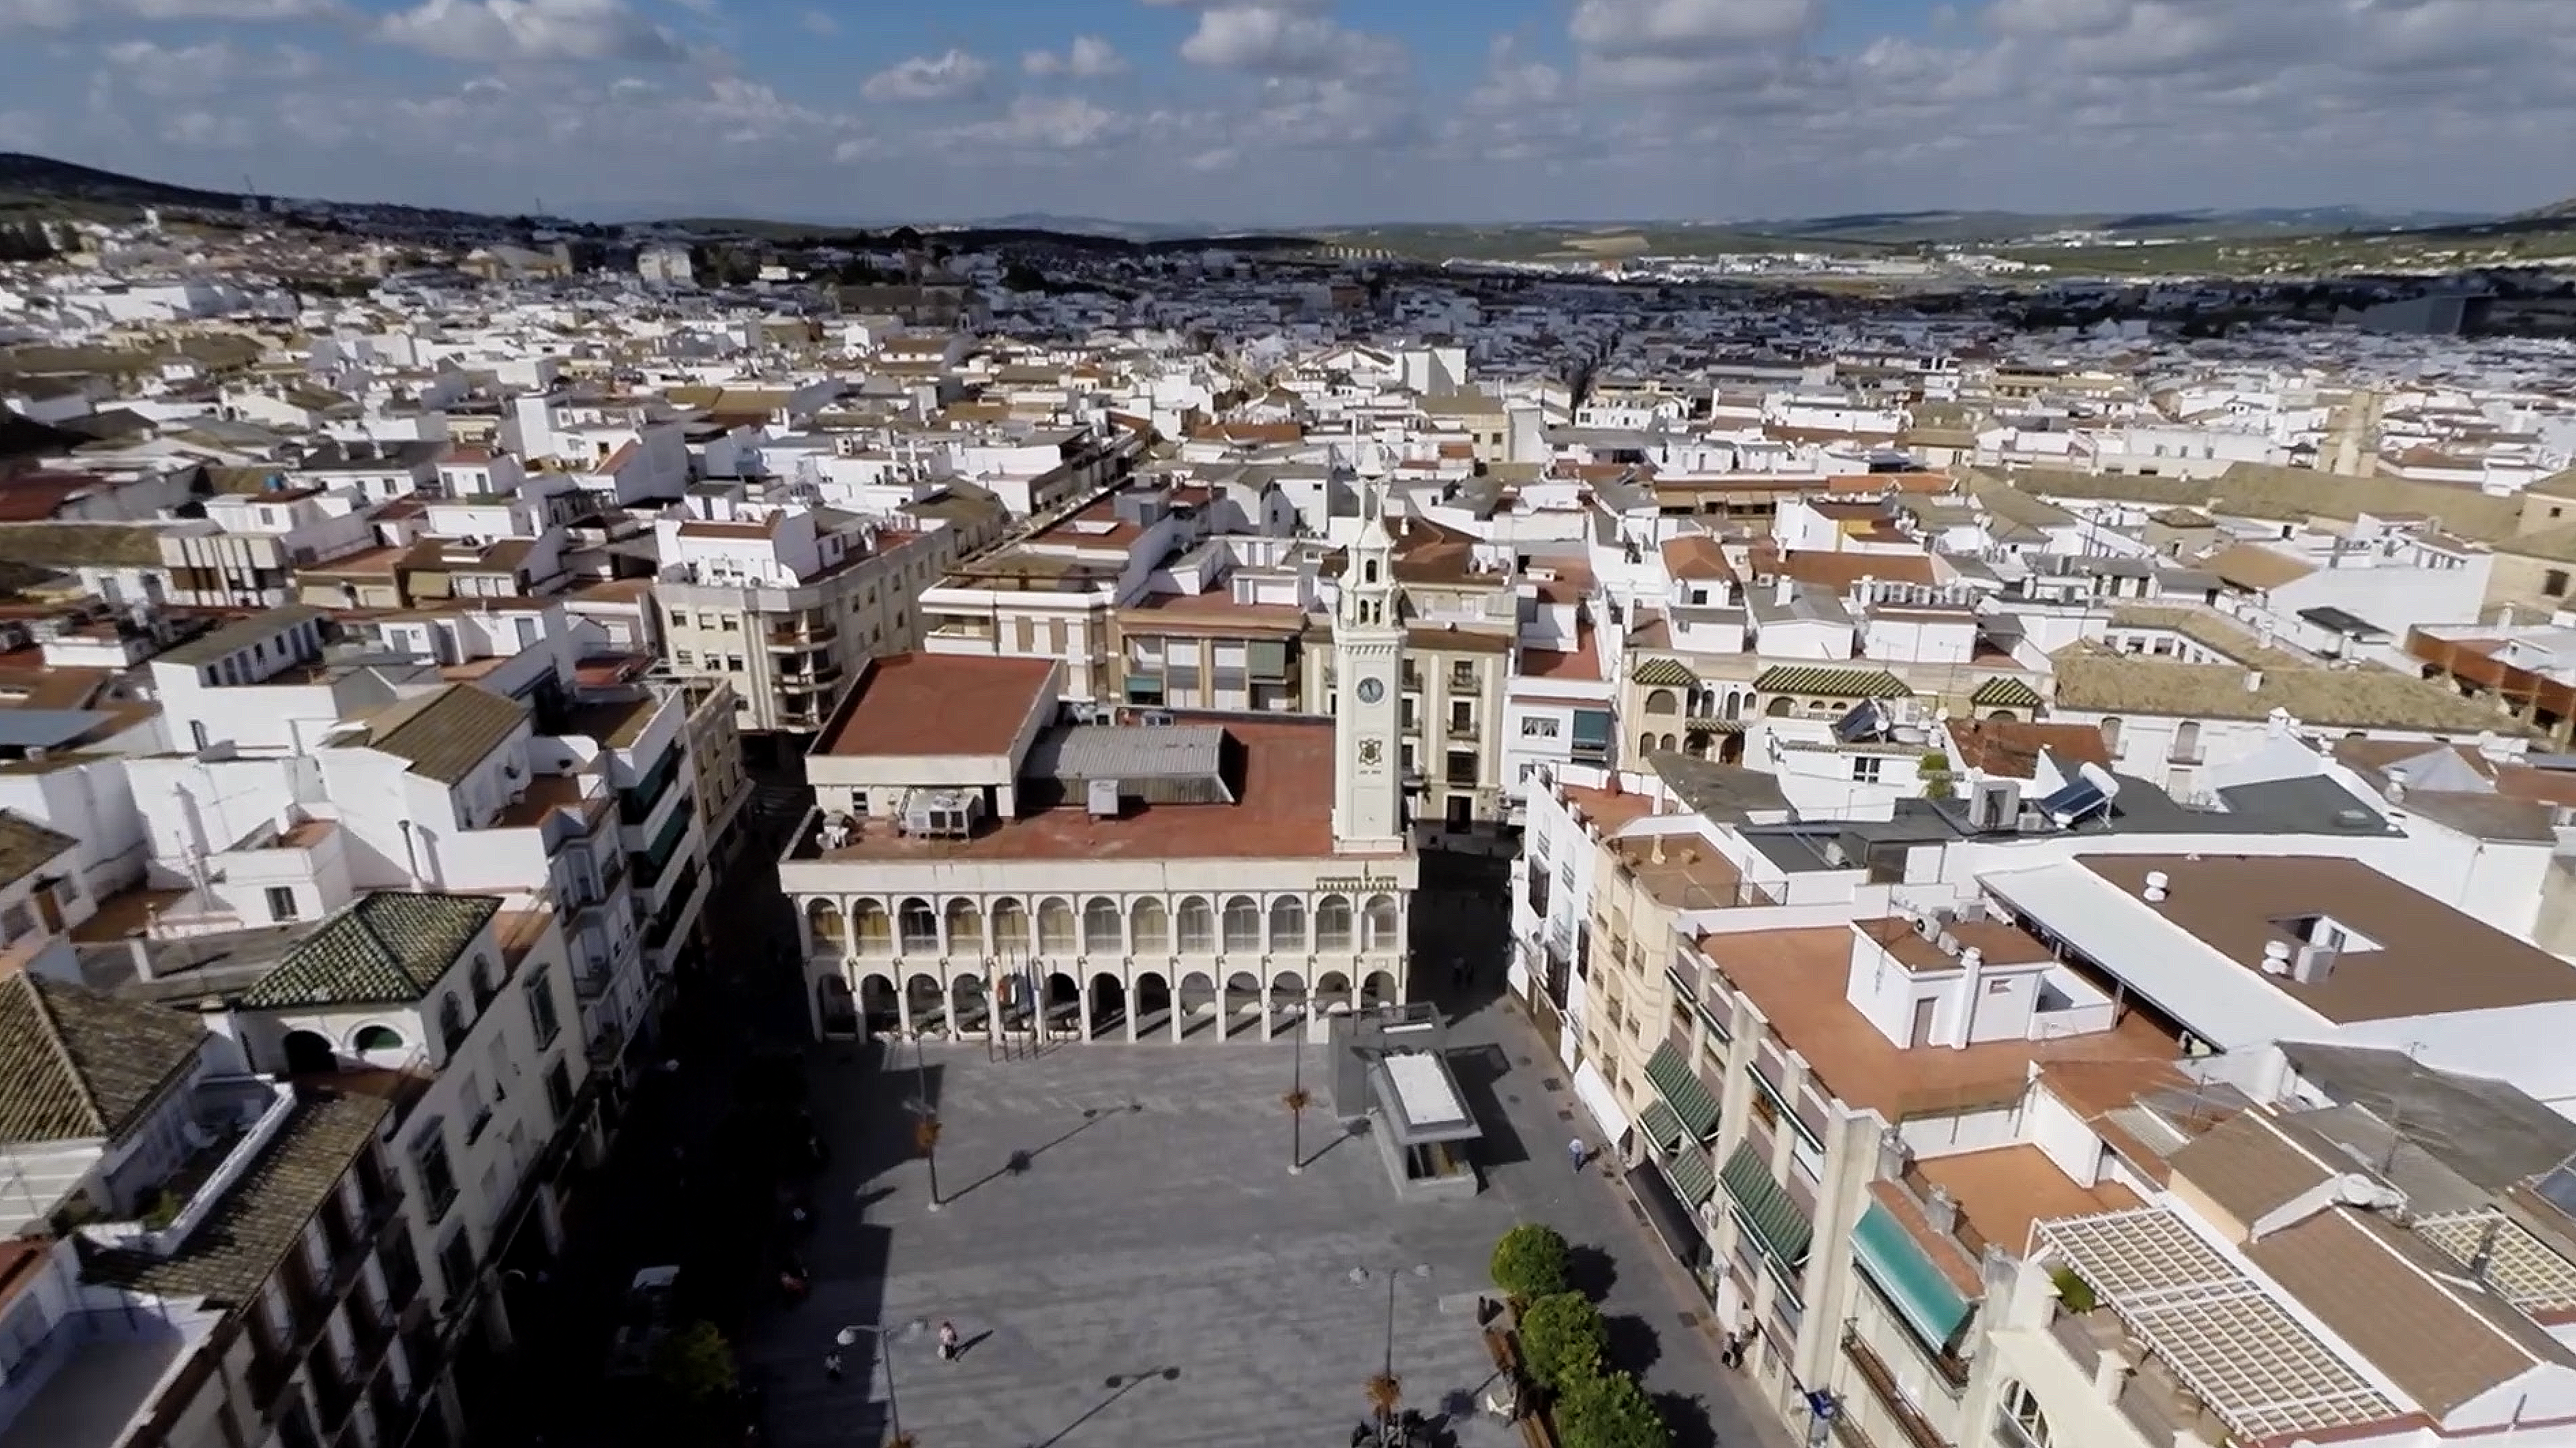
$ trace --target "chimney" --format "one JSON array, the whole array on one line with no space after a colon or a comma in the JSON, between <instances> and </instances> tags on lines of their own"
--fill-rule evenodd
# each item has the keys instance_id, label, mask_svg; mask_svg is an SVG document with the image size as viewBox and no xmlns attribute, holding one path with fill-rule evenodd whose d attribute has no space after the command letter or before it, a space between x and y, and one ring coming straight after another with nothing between
<instances>
[{"instance_id":1,"label":"chimney","mask_svg":"<svg viewBox=\"0 0 2576 1448\"><path fill-rule=\"evenodd\" d=\"M2277 940L2266 941L2260 969L2267 975L2287 978L2292 972L2292 948L2287 941Z\"/></svg>"},{"instance_id":2,"label":"chimney","mask_svg":"<svg viewBox=\"0 0 2576 1448\"><path fill-rule=\"evenodd\" d=\"M2384 798L2391 804L2402 804L2405 798L2408 782L2407 770L2401 766L2385 770Z\"/></svg>"},{"instance_id":3,"label":"chimney","mask_svg":"<svg viewBox=\"0 0 2576 1448\"><path fill-rule=\"evenodd\" d=\"M1937 1233L1948 1235L1954 1231L1958 1218L1957 1205L1945 1188L1935 1185L1924 1200L1923 1209L1927 1224Z\"/></svg>"},{"instance_id":4,"label":"chimney","mask_svg":"<svg viewBox=\"0 0 2576 1448\"><path fill-rule=\"evenodd\" d=\"M2121 1352L2111 1348L2097 1349L2097 1358L2093 1379L2094 1390L2102 1402L2116 1403L2131 1369Z\"/></svg>"},{"instance_id":5,"label":"chimney","mask_svg":"<svg viewBox=\"0 0 2576 1448\"><path fill-rule=\"evenodd\" d=\"M1973 1030L1978 1006L1983 994L1982 950L1971 945L1961 950L1957 957L1961 973L1957 1034L1954 1046L1962 1050L1973 1043Z\"/></svg>"},{"instance_id":6,"label":"chimney","mask_svg":"<svg viewBox=\"0 0 2576 1448\"><path fill-rule=\"evenodd\" d=\"M2170 876L2164 871L2149 871L2144 878L2143 898L2150 904L2161 904L2170 896Z\"/></svg>"},{"instance_id":7,"label":"chimney","mask_svg":"<svg viewBox=\"0 0 2576 1448\"><path fill-rule=\"evenodd\" d=\"M1884 1131L1880 1138L1878 1152L1879 1175L1888 1178L1900 1178L1908 1161L1909 1153L1898 1131L1892 1127Z\"/></svg>"},{"instance_id":8,"label":"chimney","mask_svg":"<svg viewBox=\"0 0 2576 1448\"><path fill-rule=\"evenodd\" d=\"M2264 683L2264 675L2261 670L2248 668L2244 673L2243 686L2248 695L2260 693Z\"/></svg>"},{"instance_id":9,"label":"chimney","mask_svg":"<svg viewBox=\"0 0 2576 1448\"><path fill-rule=\"evenodd\" d=\"M148 938L139 932L127 937L130 958L137 981L149 982L155 979Z\"/></svg>"},{"instance_id":10,"label":"chimney","mask_svg":"<svg viewBox=\"0 0 2576 1448\"><path fill-rule=\"evenodd\" d=\"M1794 599L1796 586L1795 579L1784 574L1777 579L1775 589L1775 604L1784 607L1792 603Z\"/></svg>"}]
</instances>

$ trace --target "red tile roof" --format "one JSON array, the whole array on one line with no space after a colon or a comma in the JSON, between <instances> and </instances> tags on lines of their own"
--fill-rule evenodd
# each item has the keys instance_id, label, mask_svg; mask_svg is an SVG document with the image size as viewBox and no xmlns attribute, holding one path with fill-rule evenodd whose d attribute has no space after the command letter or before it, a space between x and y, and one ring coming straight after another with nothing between
<instances>
[{"instance_id":1,"label":"red tile roof","mask_svg":"<svg viewBox=\"0 0 2576 1448\"><path fill-rule=\"evenodd\" d=\"M837 723L818 741L817 753L842 756L989 756L1007 753L1033 710L1050 701L1058 666L1053 660L979 657L908 653L879 658L869 667Z\"/></svg>"}]
</instances>

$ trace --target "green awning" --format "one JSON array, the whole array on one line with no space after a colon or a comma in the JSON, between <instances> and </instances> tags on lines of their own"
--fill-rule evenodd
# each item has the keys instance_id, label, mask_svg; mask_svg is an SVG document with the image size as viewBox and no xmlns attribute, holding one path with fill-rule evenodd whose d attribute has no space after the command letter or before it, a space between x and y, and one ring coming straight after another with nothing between
<instances>
[{"instance_id":1,"label":"green awning","mask_svg":"<svg viewBox=\"0 0 2576 1448\"><path fill-rule=\"evenodd\" d=\"M1950 1344L1966 1321L1971 1306L1893 1213L1874 1201L1867 1208L1852 1235L1857 1260L1869 1281L1890 1304L1928 1352L1937 1355Z\"/></svg>"},{"instance_id":2,"label":"green awning","mask_svg":"<svg viewBox=\"0 0 2576 1448\"><path fill-rule=\"evenodd\" d=\"M1994 676L1981 683L1970 697L1971 704L1978 707L2037 707L2044 702L2037 691L2023 679L2011 676Z\"/></svg>"},{"instance_id":3,"label":"green awning","mask_svg":"<svg viewBox=\"0 0 2576 1448\"><path fill-rule=\"evenodd\" d=\"M1720 1176L1740 1218L1770 1256L1787 1268L1795 1268L1804 1264L1813 1229L1785 1188L1772 1176L1769 1166L1750 1140L1738 1146Z\"/></svg>"},{"instance_id":4,"label":"green awning","mask_svg":"<svg viewBox=\"0 0 2576 1448\"><path fill-rule=\"evenodd\" d=\"M1658 1047L1646 1068L1646 1076L1694 1140L1704 1140L1716 1129L1720 1113L1719 1104L1672 1043L1667 1041Z\"/></svg>"},{"instance_id":5,"label":"green awning","mask_svg":"<svg viewBox=\"0 0 2576 1448\"><path fill-rule=\"evenodd\" d=\"M1659 1099L1648 1104L1639 1119L1639 1125L1649 1140L1662 1152L1671 1153L1685 1140L1686 1130L1670 1106Z\"/></svg>"},{"instance_id":6,"label":"green awning","mask_svg":"<svg viewBox=\"0 0 2576 1448\"><path fill-rule=\"evenodd\" d=\"M1707 1153L1693 1145L1685 1145L1662 1160L1662 1170L1684 1207L1695 1209L1709 1200L1715 1191L1716 1182Z\"/></svg>"}]
</instances>

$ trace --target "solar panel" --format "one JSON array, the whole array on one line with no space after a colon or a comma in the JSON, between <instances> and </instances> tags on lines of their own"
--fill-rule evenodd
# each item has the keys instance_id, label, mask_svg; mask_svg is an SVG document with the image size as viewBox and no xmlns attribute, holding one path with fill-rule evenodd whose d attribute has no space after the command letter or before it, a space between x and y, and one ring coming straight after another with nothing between
<instances>
[{"instance_id":1,"label":"solar panel","mask_svg":"<svg viewBox=\"0 0 2576 1448\"><path fill-rule=\"evenodd\" d=\"M2090 779L2080 779L2045 798L2041 803L2041 810L2061 825L2070 825L2108 807L2109 795Z\"/></svg>"},{"instance_id":2,"label":"solar panel","mask_svg":"<svg viewBox=\"0 0 2576 1448\"><path fill-rule=\"evenodd\" d=\"M1833 735L1838 742L1851 743L1874 737L1884 730L1881 706L1874 700L1865 700L1849 710L1830 727Z\"/></svg>"},{"instance_id":3,"label":"solar panel","mask_svg":"<svg viewBox=\"0 0 2576 1448\"><path fill-rule=\"evenodd\" d=\"M2540 1178L2534 1189L2542 1197L2563 1212L2576 1218L2576 1163L2563 1163Z\"/></svg>"}]
</instances>

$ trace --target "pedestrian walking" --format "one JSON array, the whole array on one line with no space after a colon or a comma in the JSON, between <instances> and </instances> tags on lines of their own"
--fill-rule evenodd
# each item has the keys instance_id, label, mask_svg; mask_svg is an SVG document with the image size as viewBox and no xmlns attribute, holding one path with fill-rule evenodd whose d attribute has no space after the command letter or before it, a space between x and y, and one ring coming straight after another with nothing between
<instances>
[{"instance_id":1,"label":"pedestrian walking","mask_svg":"<svg viewBox=\"0 0 2576 1448\"><path fill-rule=\"evenodd\" d=\"M1579 1136L1569 1142L1569 1155L1573 1169L1579 1174L1588 1162L1590 1151L1585 1141Z\"/></svg>"},{"instance_id":2,"label":"pedestrian walking","mask_svg":"<svg viewBox=\"0 0 2576 1448\"><path fill-rule=\"evenodd\" d=\"M938 1352L942 1361L955 1361L960 1352L960 1340L958 1331L952 1322L943 1321L938 1328Z\"/></svg>"},{"instance_id":3,"label":"pedestrian walking","mask_svg":"<svg viewBox=\"0 0 2576 1448\"><path fill-rule=\"evenodd\" d=\"M827 1381L836 1383L841 1381L843 1376L843 1361L841 1353L836 1349L827 1351L824 1358L824 1370Z\"/></svg>"}]
</instances>

